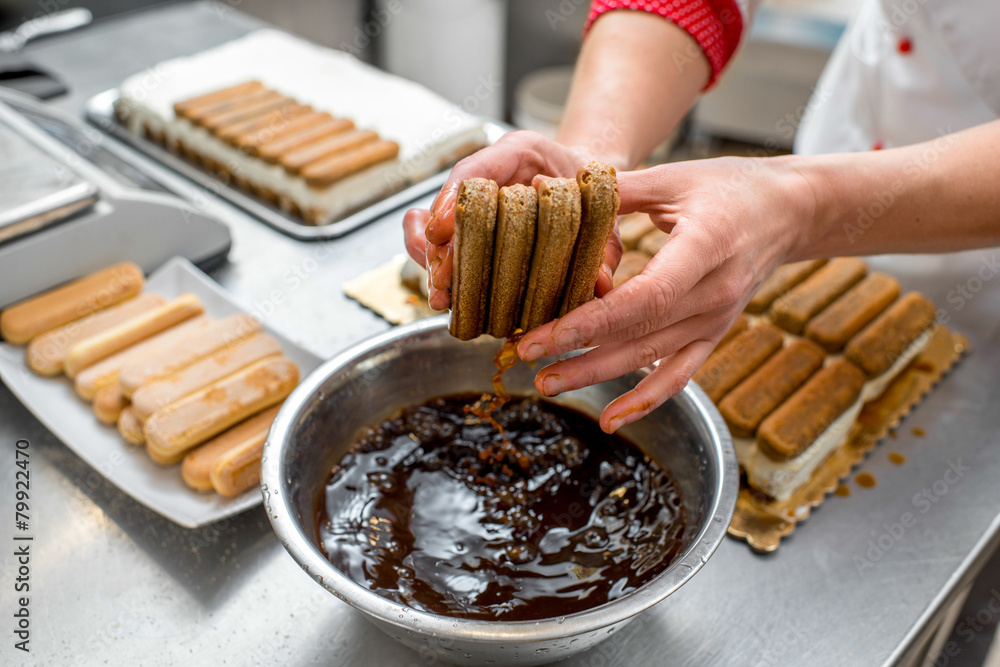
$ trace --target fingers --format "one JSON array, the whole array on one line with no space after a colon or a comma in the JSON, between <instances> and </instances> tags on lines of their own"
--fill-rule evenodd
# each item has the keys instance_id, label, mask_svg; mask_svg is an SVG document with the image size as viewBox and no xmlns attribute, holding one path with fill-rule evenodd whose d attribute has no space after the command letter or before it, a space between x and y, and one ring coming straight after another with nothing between
<instances>
[{"instance_id":1,"label":"fingers","mask_svg":"<svg viewBox=\"0 0 1000 667\"><path fill-rule=\"evenodd\" d=\"M518 344L518 352L523 360L528 361L577 349L638 338L665 327L675 304L697 284L708 271L708 254L696 239L678 234L653 258L642 273L607 293L603 298L592 300L559 319L528 332Z\"/></svg>"},{"instance_id":2,"label":"fingers","mask_svg":"<svg viewBox=\"0 0 1000 667\"><path fill-rule=\"evenodd\" d=\"M447 183L439 192L431 207L430 218L426 225L426 241L440 246L450 240L454 232L454 221L455 207L460 180Z\"/></svg>"},{"instance_id":3,"label":"fingers","mask_svg":"<svg viewBox=\"0 0 1000 667\"><path fill-rule=\"evenodd\" d=\"M405 244L407 252L417 263L426 268L427 264L425 250L426 242L425 231L431 212L421 209L409 209L404 216L403 221Z\"/></svg>"},{"instance_id":4,"label":"fingers","mask_svg":"<svg viewBox=\"0 0 1000 667\"><path fill-rule=\"evenodd\" d=\"M550 396L606 381L647 366L658 360L669 356L696 340L718 340L724 333L728 322L727 311L718 311L689 318L638 339L602 345L581 355L558 361L544 368L536 375L535 386L541 395Z\"/></svg>"},{"instance_id":5,"label":"fingers","mask_svg":"<svg viewBox=\"0 0 1000 667\"><path fill-rule=\"evenodd\" d=\"M427 259L428 277L428 303L433 310L442 311L450 308L450 290L453 267L453 243L450 241L443 245L426 244L425 251Z\"/></svg>"},{"instance_id":6,"label":"fingers","mask_svg":"<svg viewBox=\"0 0 1000 667\"><path fill-rule=\"evenodd\" d=\"M682 164L667 164L636 171L621 172L617 176L618 180L620 200L619 216L639 211L654 214L676 215L680 208L675 204L688 188L687 168Z\"/></svg>"},{"instance_id":7,"label":"fingers","mask_svg":"<svg viewBox=\"0 0 1000 667\"><path fill-rule=\"evenodd\" d=\"M611 402L602 413L600 419L600 426L606 433L613 433L623 426L634 422L650 413L671 397L681 392L693 374L704 362L714 347L714 343L706 340L696 340L683 348L670 357L661 361L654 370L633 389Z\"/></svg>"}]
</instances>

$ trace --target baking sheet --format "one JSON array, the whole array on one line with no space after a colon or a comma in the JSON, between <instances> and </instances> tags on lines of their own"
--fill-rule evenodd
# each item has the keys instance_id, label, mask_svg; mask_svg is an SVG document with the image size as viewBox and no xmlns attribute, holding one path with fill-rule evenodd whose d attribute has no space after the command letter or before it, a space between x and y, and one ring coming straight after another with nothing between
<instances>
[{"instance_id":1,"label":"baking sheet","mask_svg":"<svg viewBox=\"0 0 1000 667\"><path fill-rule=\"evenodd\" d=\"M118 89L110 89L90 98L85 105L87 119L106 132L125 142L155 160L232 203L270 226L294 238L302 240L323 240L339 238L422 196L436 191L446 182L449 171L443 171L373 204L341 220L323 226L312 226L231 186L227 186L207 172L187 162L160 145L130 132L117 119L114 112L114 104L119 95ZM487 143L492 144L512 128L485 119L483 125L487 138Z\"/></svg>"},{"instance_id":2,"label":"baking sheet","mask_svg":"<svg viewBox=\"0 0 1000 667\"><path fill-rule=\"evenodd\" d=\"M6 385L37 418L72 450L109 481L142 504L181 526L195 528L241 512L262 502L261 493L256 487L235 498L229 499L214 493L201 493L187 487L181 477L179 465L164 467L153 462L142 448L130 445L123 440L115 426L104 425L97 420L90 405L77 396L70 381L65 376L43 377L32 372L25 363L25 348L0 342L0 377ZM201 299L209 316L218 319L241 311L229 294L184 258L174 257L148 277L145 289L172 298L184 292L192 292ZM270 328L265 320L264 329L280 343L286 356L298 365L303 378L320 364L321 360Z\"/></svg>"}]
</instances>

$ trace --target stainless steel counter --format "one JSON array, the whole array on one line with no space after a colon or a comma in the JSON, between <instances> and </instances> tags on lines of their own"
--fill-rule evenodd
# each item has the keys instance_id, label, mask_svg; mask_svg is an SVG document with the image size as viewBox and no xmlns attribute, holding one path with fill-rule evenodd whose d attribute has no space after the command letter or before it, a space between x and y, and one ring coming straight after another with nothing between
<instances>
[{"instance_id":1,"label":"stainless steel counter","mask_svg":"<svg viewBox=\"0 0 1000 667\"><path fill-rule=\"evenodd\" d=\"M692 582L606 643L567 665L890 665L903 655L956 588L974 574L1000 535L1000 359L1000 270L992 251L934 260L880 258L873 263L899 275L907 287L924 290L944 308L950 325L970 336L973 351L863 467L879 479L873 490L851 485L851 497L831 497L773 556L756 556L743 544L729 538ZM46 431L4 387L0 386L0 453L6 457L0 492L0 614L4 619L0 655L2 664L78 665L373 665L406 667L429 664L423 657L396 645L347 606L319 589L279 546L261 508L197 531L179 528L120 493ZM329 355L388 325L341 294L341 282L401 251L401 210L342 240L320 245L293 241L212 198L192 191L204 208L231 225L234 243L229 263L213 276L253 310L319 354ZM85 98L164 58L217 44L260 25L227 5L181 4L130 16L30 46L25 55L65 77L74 91L58 105L78 113ZM11 628L17 567L12 548L15 440L29 440L32 470L31 654L14 651ZM888 462L888 451L902 452L909 460L900 467Z\"/></svg>"}]
</instances>

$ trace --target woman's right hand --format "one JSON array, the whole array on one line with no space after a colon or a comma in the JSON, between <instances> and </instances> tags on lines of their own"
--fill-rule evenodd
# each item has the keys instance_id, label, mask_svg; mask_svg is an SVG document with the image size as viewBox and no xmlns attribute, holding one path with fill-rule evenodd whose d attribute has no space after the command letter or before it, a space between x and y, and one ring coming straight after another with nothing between
<instances>
[{"instance_id":1,"label":"woman's right hand","mask_svg":"<svg viewBox=\"0 0 1000 667\"><path fill-rule=\"evenodd\" d=\"M459 184L466 178L482 177L496 181L500 187L517 183L531 185L536 176L575 178L579 167L594 159L601 159L582 149L569 148L534 132L516 131L504 136L494 144L459 162L453 169L429 210L411 208L404 217L404 228L407 251L420 264L428 270L428 300L431 308L441 311L449 308L452 271L452 243L456 197ZM615 233L607 246L597 286L598 296L611 290L611 276L621 256L620 244Z\"/></svg>"}]
</instances>

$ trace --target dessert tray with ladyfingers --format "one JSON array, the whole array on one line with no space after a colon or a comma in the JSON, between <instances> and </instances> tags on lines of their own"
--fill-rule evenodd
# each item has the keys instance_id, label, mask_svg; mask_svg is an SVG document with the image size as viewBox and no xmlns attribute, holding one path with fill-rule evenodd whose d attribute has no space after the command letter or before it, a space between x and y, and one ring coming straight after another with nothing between
<instances>
[{"instance_id":1,"label":"dessert tray with ladyfingers","mask_svg":"<svg viewBox=\"0 0 1000 667\"><path fill-rule=\"evenodd\" d=\"M237 513L260 503L259 470L263 442L277 409L303 376L318 366L320 360L243 311L214 282L181 257L171 259L145 279L137 265L122 262L29 297L0 311L0 379L44 425L99 473L142 504L184 527L197 527Z\"/></svg>"},{"instance_id":2,"label":"dessert tray with ladyfingers","mask_svg":"<svg viewBox=\"0 0 1000 667\"><path fill-rule=\"evenodd\" d=\"M474 116L419 85L371 67L345 52L323 48L276 30L261 30L204 52L163 62L124 81L119 88L91 98L87 111L89 119L162 163L209 188L265 222L298 239L336 238L442 185L449 165L500 137L506 129Z\"/></svg>"}]
</instances>

